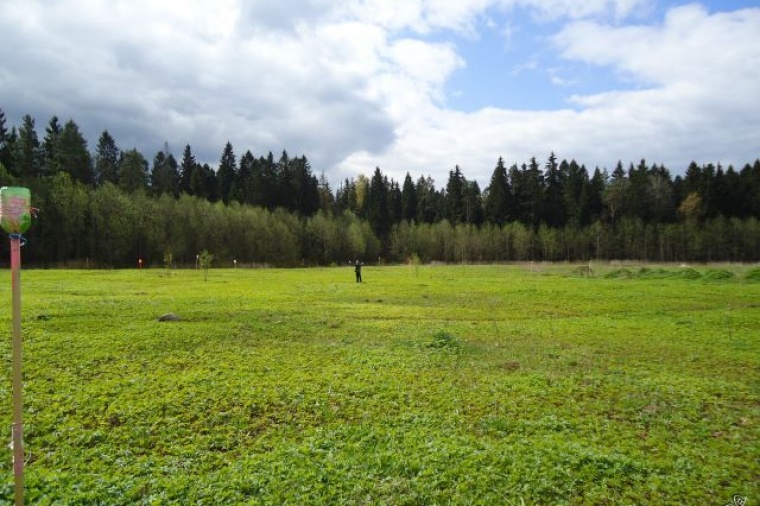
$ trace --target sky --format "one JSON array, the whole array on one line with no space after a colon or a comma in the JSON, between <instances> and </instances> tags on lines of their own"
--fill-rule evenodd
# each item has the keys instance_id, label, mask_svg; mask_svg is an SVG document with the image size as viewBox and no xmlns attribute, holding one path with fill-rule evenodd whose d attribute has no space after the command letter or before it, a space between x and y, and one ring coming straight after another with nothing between
<instances>
[{"instance_id":1,"label":"sky","mask_svg":"<svg viewBox=\"0 0 760 506\"><path fill-rule=\"evenodd\" d=\"M465 177L485 189L500 156L508 166L525 163L534 156L542 165L553 151L560 158L611 171L618 161L664 164L674 175L683 173L690 162L741 166L760 157L760 0L716 0L689 2L659 0L278 0L0 0L0 108L5 112L7 126L20 125L25 114L33 116L41 139L51 117L76 121L93 152L100 134L107 129L122 150L137 148L150 160L166 144L178 160L188 143L197 159L215 168L228 141L239 159L243 153L306 156L316 176L324 173L334 189L346 178L372 174L375 168L401 183L406 175L432 177L439 188L445 186L450 171L459 166Z\"/></svg>"}]
</instances>

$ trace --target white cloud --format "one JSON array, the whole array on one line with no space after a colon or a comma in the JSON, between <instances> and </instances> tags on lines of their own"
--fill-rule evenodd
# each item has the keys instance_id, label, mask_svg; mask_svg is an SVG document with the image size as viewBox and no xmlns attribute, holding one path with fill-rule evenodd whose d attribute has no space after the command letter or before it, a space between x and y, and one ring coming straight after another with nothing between
<instances>
[{"instance_id":1,"label":"white cloud","mask_svg":"<svg viewBox=\"0 0 760 506\"><path fill-rule=\"evenodd\" d=\"M403 39L393 43L390 48L390 57L397 69L410 84L414 83L422 87L425 94L439 102L443 100L442 88L453 71L463 66L464 62L449 44L434 44L412 39Z\"/></svg>"},{"instance_id":2,"label":"white cloud","mask_svg":"<svg viewBox=\"0 0 760 506\"><path fill-rule=\"evenodd\" d=\"M101 130L109 129L122 148L139 147L149 159L167 140L176 154L189 142L198 157L215 164L226 141L231 141L238 155L249 148L257 155L286 149L293 154L307 154L316 172L325 169L333 181L381 167L389 176L432 174L440 183L455 163L461 165L467 177L486 184L498 157L518 163L556 151L561 158L574 158L591 165L642 158L669 163L686 162L684 156L705 160L745 162L756 157L760 130L757 91L760 84L760 9L711 14L694 4L671 10L661 25L626 26L622 21L650 9L653 0L377 0L297 0L275 3L262 0L203 0L190 3L141 0L0 1L0 30L5 36L0 48L0 105L11 123L19 124L22 114L32 113L41 129L52 114L77 120L93 146ZM642 88L568 97L573 109L536 112L486 108L470 114L448 109L443 92L453 73L468 65L447 37L451 34L477 38L477 27L499 18L501 26L511 26L506 16L515 9L526 9L540 19L574 20L556 35L552 49L569 62L610 69ZM571 85L575 75L541 68L532 59L525 70Z\"/></svg>"},{"instance_id":3,"label":"white cloud","mask_svg":"<svg viewBox=\"0 0 760 506\"><path fill-rule=\"evenodd\" d=\"M637 10L648 7L653 0L524 0L514 0L515 4L533 9L538 18L546 20L554 20L566 18L575 19L611 15L616 19L620 20L630 15Z\"/></svg>"},{"instance_id":4,"label":"white cloud","mask_svg":"<svg viewBox=\"0 0 760 506\"><path fill-rule=\"evenodd\" d=\"M0 22L0 30L11 37L11 43L0 46L0 59L14 70L0 75L0 95L15 98L3 106L11 122L28 112L36 116L40 128L52 114L73 118L84 126L92 145L102 129L109 129L124 147L139 146L150 158L166 139L178 152L187 141L204 158L213 163L228 139L240 151L249 148L261 152L284 149L309 155L328 168L356 149L380 150L393 136L393 123L372 92L372 79L383 67L387 45L384 32L376 26L354 23L312 26L297 19L274 30L253 23L240 30L242 16L253 16L257 10L236 0L194 2L192 8L174 2L126 1L118 2L2 2L1 7L6 14Z\"/></svg>"},{"instance_id":5,"label":"white cloud","mask_svg":"<svg viewBox=\"0 0 760 506\"><path fill-rule=\"evenodd\" d=\"M747 78L756 80L760 73L760 50L757 31L760 20L760 9L710 15L703 7L695 4L672 9L661 26L646 26L616 27L589 21L573 24L564 29L555 39L562 51L564 57L602 66L612 66L647 84L659 85L682 81L703 83L710 87L720 82L729 82L743 81Z\"/></svg>"},{"instance_id":6,"label":"white cloud","mask_svg":"<svg viewBox=\"0 0 760 506\"><path fill-rule=\"evenodd\" d=\"M488 10L495 10L505 12L517 8L527 8L539 18L545 20L553 20L565 18L578 19L589 17L613 15L617 20L628 16L635 11L650 5L655 0L463 0L364 0L360 2L345 0L333 3L333 10L341 16L349 16L366 23L375 24L391 31L397 31L406 29L422 33L438 30L450 30L465 34L472 33L479 18L483 18L488 23Z\"/></svg>"},{"instance_id":7,"label":"white cloud","mask_svg":"<svg viewBox=\"0 0 760 506\"><path fill-rule=\"evenodd\" d=\"M665 163L676 173L684 170L689 161L733 163L739 165L756 159L760 142L760 102L757 91L760 87L760 9L710 14L697 4L671 9L660 25L621 26L586 20L570 24L554 39L562 56L569 61L608 68L624 77L628 84L620 89L592 95L579 95L568 97L576 109L548 111L515 111L486 109L470 114L438 109L408 120L407 134L398 137L389 151L374 163L393 170L393 176L398 178L413 167L419 167L417 173L437 172L441 180L456 163L462 167L466 176L486 184L499 156L503 156L508 163L521 163L533 155L544 160L550 151L556 151L560 157L611 168L619 158L626 162L647 158L650 162ZM358 169L366 160L360 155L346 161ZM573 80L563 74L562 83Z\"/></svg>"}]
</instances>

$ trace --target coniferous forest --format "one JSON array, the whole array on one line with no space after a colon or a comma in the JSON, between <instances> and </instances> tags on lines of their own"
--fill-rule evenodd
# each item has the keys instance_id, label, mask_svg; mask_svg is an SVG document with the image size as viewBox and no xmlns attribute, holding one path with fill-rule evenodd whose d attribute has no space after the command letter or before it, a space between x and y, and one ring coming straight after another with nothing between
<instances>
[{"instance_id":1,"label":"coniferous forest","mask_svg":"<svg viewBox=\"0 0 760 506\"><path fill-rule=\"evenodd\" d=\"M448 180L437 185L430 177L406 175L402 182L390 179L378 168L331 188L325 176L316 177L306 155L236 153L230 142L221 148L218 167L198 163L189 144L177 156L166 146L150 158L136 149L122 150L108 131L103 131L92 150L73 119L63 124L54 116L42 130L28 114L19 125L9 125L0 108L0 185L29 187L38 216L27 233L24 264L40 267L134 267L141 258L145 265L194 265L203 250L215 256L214 265L328 265L352 260L402 262L414 256L422 261L471 262L631 260L645 262L752 262L760 260L760 158L741 167L693 163L685 167L667 167L645 161L618 163L614 168L589 168L576 160L561 160L552 152L543 164L534 159L509 165L498 156L487 188L467 179L458 165L450 168Z\"/></svg>"}]
</instances>

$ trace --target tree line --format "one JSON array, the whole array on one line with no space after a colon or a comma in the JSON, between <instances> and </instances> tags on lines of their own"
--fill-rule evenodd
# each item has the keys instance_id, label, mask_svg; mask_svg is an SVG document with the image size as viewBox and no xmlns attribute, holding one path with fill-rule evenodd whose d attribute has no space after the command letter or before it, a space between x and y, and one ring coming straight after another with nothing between
<instances>
[{"instance_id":1,"label":"tree line","mask_svg":"<svg viewBox=\"0 0 760 506\"><path fill-rule=\"evenodd\" d=\"M672 176L668 168L643 161L625 166L620 161L611 172L596 166L592 171L573 160L559 160L553 152L542 166L536 159L508 167L500 157L484 191L457 166L450 170L446 184L438 189L430 176L413 179L409 172L401 183L386 177L378 166L371 175L345 179L334 193L324 175L316 177L306 156L254 156L250 149L238 158L229 142L223 147L217 168L197 162L189 144L178 161L166 145L153 156L151 164L137 149L123 151L108 131L103 131L92 154L77 124L72 119L63 124L54 116L47 125L41 140L31 116L23 116L20 126L7 127L4 113L0 108L0 184L29 186L40 215L26 237L35 245L24 254L27 262L42 266L69 265L112 266L136 265L138 257L155 266L170 261L191 266L201 250L213 251L218 264L324 265L353 259L403 261L415 254L424 261L491 262L495 261L635 259L645 261L757 261L760 257L760 159L740 168L691 163L682 175Z\"/></svg>"}]
</instances>

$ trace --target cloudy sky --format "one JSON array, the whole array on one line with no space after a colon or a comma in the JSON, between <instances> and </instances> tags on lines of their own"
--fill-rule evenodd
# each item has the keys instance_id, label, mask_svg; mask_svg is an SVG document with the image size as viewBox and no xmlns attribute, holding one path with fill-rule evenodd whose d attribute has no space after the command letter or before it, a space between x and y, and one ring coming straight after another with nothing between
<instances>
[{"instance_id":1,"label":"cloudy sky","mask_svg":"<svg viewBox=\"0 0 760 506\"><path fill-rule=\"evenodd\" d=\"M401 182L405 174L432 176L440 188L455 165L485 188L498 159L520 164L535 156L542 164L553 150L560 158L611 169L619 159L626 164L645 158L681 174L690 161L742 165L760 157L760 5L757 0L705 0L693 3L661 0L23 0L0 0L0 104L9 125L20 125L23 114L33 115L41 138L51 116L77 121L93 151L101 131L108 129L122 149L138 148L149 160L166 142L177 158L188 143L198 159L216 166L227 140L237 153L307 155L316 174L324 172L335 187L341 179L380 170Z\"/></svg>"}]
</instances>

